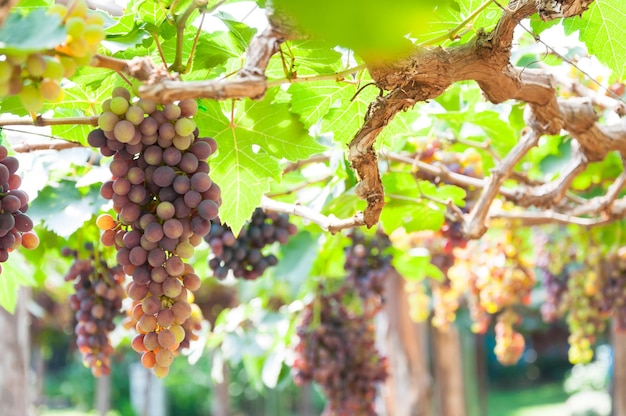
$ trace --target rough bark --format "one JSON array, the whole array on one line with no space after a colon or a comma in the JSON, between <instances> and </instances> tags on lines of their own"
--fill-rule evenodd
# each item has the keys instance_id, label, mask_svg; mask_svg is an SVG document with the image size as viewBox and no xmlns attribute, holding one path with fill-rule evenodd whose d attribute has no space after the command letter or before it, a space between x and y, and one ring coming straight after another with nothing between
<instances>
[{"instance_id":1,"label":"rough bark","mask_svg":"<svg viewBox=\"0 0 626 416\"><path fill-rule=\"evenodd\" d=\"M19 292L17 307L14 315L10 314L0 307L0 351L3 351L0 355L0 415L27 415L31 414L29 406L30 405L28 383L30 339L29 338L29 323L27 310L28 290L22 287Z\"/></svg>"}]
</instances>

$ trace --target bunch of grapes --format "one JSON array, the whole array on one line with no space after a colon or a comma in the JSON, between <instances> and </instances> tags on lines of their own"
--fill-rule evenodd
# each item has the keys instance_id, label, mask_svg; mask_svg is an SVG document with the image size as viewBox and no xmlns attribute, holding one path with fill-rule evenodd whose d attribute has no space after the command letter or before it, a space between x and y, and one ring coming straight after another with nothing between
<instances>
[{"instance_id":1,"label":"bunch of grapes","mask_svg":"<svg viewBox=\"0 0 626 416\"><path fill-rule=\"evenodd\" d=\"M230 227L217 221L213 222L210 232L205 237L212 251L214 257L209 260L209 266L213 271L215 276L220 279L226 278L230 269L235 277L250 280L260 277L268 267L277 265L277 258L272 254L263 255L262 248L275 243L286 244L290 237L298 232L295 225L289 222L289 215L264 211L258 207L236 238Z\"/></svg>"},{"instance_id":2,"label":"bunch of grapes","mask_svg":"<svg viewBox=\"0 0 626 416\"><path fill-rule=\"evenodd\" d=\"M383 252L391 245L389 238L381 232L377 232L374 238L368 238L362 233L353 230L348 236L352 240L352 244L345 249L345 259L344 269L348 272L347 280L351 281L350 285L355 287L363 299L368 298L372 293L380 296L383 292L385 279L392 269L391 261L392 256Z\"/></svg>"},{"instance_id":3,"label":"bunch of grapes","mask_svg":"<svg viewBox=\"0 0 626 416\"><path fill-rule=\"evenodd\" d=\"M538 236L535 267L541 280L542 285L545 289L546 297L540 308L540 312L544 321L549 323L553 322L563 315L561 304L562 297L567 289L567 280L568 276L564 261L567 256L569 248L568 239L564 238L551 242L549 250L546 246L549 242L548 236L543 235Z\"/></svg>"},{"instance_id":4,"label":"bunch of grapes","mask_svg":"<svg viewBox=\"0 0 626 416\"><path fill-rule=\"evenodd\" d=\"M431 164L439 164L444 166L451 172L473 177L479 178L484 176L481 154L474 148L470 147L461 152L446 149L446 143L438 138L420 137L412 141L416 148L416 152L414 156L420 161ZM428 180L439 185L448 183L443 179L418 170L415 174L417 178ZM478 195L477 190L471 190L472 198Z\"/></svg>"},{"instance_id":5,"label":"bunch of grapes","mask_svg":"<svg viewBox=\"0 0 626 416\"><path fill-rule=\"evenodd\" d=\"M79 259L77 251L64 248L63 255L76 258L64 280L74 282L75 294L71 295L70 300L71 308L75 311L77 324L75 329L77 346L83 357L84 364L90 368L94 377L110 374L110 357L114 351L109 339L109 333L115 329L114 319L120 314L124 292L122 284L126 278L121 266L109 267L105 261L97 260L93 255L87 259ZM93 252L93 246L89 244L84 247L89 251Z\"/></svg>"},{"instance_id":6,"label":"bunch of grapes","mask_svg":"<svg viewBox=\"0 0 626 416\"><path fill-rule=\"evenodd\" d=\"M43 51L26 54L7 53L2 55L4 59L0 60L0 96L13 95L18 95L22 104L28 111L35 112L42 108L44 101L57 102L63 98L63 92L59 83L65 77L70 77L75 73L77 65L88 65L97 50L99 44L104 38L103 18L99 15L94 13L88 13L86 4L84 0L73 0L69 7L59 4L55 4L48 9L48 13L60 16L63 24L67 31L66 41L53 50Z\"/></svg>"},{"instance_id":7,"label":"bunch of grapes","mask_svg":"<svg viewBox=\"0 0 626 416\"><path fill-rule=\"evenodd\" d=\"M135 303L132 315L136 320L136 328L139 334L132 343L134 349L142 353L142 363L158 376L166 376L176 351L186 337L184 325L193 313L188 294L201 286L200 278L185 260L193 256L195 247L200 244L211 227L211 220L216 218L221 201L221 189L210 179L207 158L215 152L217 144L213 138L200 138L193 117L197 110L196 101L186 100L161 106L153 102L143 100L133 101L127 89L115 88L111 99L103 102L103 112L99 120L99 128L89 133L88 142L104 155L113 157L110 167L113 179L103 184L101 190L102 196L113 201L116 218L106 213L97 218L97 225L103 230L102 243L117 248L117 261L132 279L127 288L128 295Z\"/></svg>"},{"instance_id":8,"label":"bunch of grapes","mask_svg":"<svg viewBox=\"0 0 626 416\"><path fill-rule=\"evenodd\" d=\"M570 345L569 352L569 361L574 364L590 362L593 356L593 351L592 347L596 340L596 335L603 332L606 327L606 316L602 311L602 293L595 288L591 290L588 282L596 283L599 278L597 271L580 267L574 267L568 272L567 291L563 297L563 307L567 312L566 320L571 334L568 339Z\"/></svg>"},{"instance_id":9,"label":"bunch of grapes","mask_svg":"<svg viewBox=\"0 0 626 416\"><path fill-rule=\"evenodd\" d=\"M513 365L517 363L521 357L524 351L525 345L524 337L513 329L513 325L517 324L522 320L512 308L508 308L498 315L495 327L495 337L496 345L494 349L495 354L499 362L504 365Z\"/></svg>"},{"instance_id":10,"label":"bunch of grapes","mask_svg":"<svg viewBox=\"0 0 626 416\"><path fill-rule=\"evenodd\" d=\"M293 366L295 382L300 385L313 381L321 386L328 400L324 415L331 416L366 415L375 415L374 404L377 383L383 382L387 375L387 363L385 358L380 357L375 344L375 331L372 319L378 308L368 305L369 300L364 300L364 313L356 314L348 309L344 302L347 292L345 288L331 294L320 294L306 306L302 313L302 320L297 330L299 341L295 349L296 357Z\"/></svg>"},{"instance_id":11,"label":"bunch of grapes","mask_svg":"<svg viewBox=\"0 0 626 416\"><path fill-rule=\"evenodd\" d=\"M603 280L602 293L602 312L612 315L616 322L618 331L626 331L626 247L620 247L616 252L607 257L602 266L603 271L602 276Z\"/></svg>"},{"instance_id":12,"label":"bunch of grapes","mask_svg":"<svg viewBox=\"0 0 626 416\"><path fill-rule=\"evenodd\" d=\"M459 251L467 247L467 241L464 237L460 223L447 220L439 231L423 231L411 233L407 233L400 229L395 231L391 236L391 240L396 247L405 250L410 250L418 247L427 249L430 253L431 263L439 269L445 277L444 281L427 280L427 285L430 286L433 299L433 317L431 321L433 325L445 331L454 320L460 304L459 300L467 288L466 279L453 279L449 278L450 271L458 261ZM429 304L424 298L426 296L425 289L418 285L406 285L408 302L413 311L410 316L416 317L418 322L424 321L429 315L427 308ZM470 277L467 273L464 277Z\"/></svg>"},{"instance_id":13,"label":"bunch of grapes","mask_svg":"<svg viewBox=\"0 0 626 416\"><path fill-rule=\"evenodd\" d=\"M22 190L18 189L21 184L21 179L16 173L19 167L19 161L14 157L8 155L8 151L6 147L0 145L0 263L8 260L9 252L23 247L27 249L35 249L39 244L39 239L33 230L33 222L26 213L28 208L29 196ZM0 266L0 272L3 270Z\"/></svg>"},{"instance_id":14,"label":"bunch of grapes","mask_svg":"<svg viewBox=\"0 0 626 416\"><path fill-rule=\"evenodd\" d=\"M608 256L608 262L601 263L601 253L597 247L590 245L586 246L582 243L585 239L565 234L559 230L553 230L549 235L545 235L537 246L539 271L543 277L546 288L547 297L542 307L542 317L549 322L564 315L570 332L569 341L569 359L572 364L587 363L593 358L593 348L597 335L605 331L607 318L614 310L610 300L611 288L614 276L606 267L614 257Z\"/></svg>"}]
</instances>

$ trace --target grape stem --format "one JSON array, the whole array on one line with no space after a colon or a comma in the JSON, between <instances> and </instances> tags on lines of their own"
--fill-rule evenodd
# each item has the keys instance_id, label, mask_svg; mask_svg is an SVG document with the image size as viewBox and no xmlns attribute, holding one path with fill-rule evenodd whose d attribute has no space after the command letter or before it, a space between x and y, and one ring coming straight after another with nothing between
<instances>
[{"instance_id":1,"label":"grape stem","mask_svg":"<svg viewBox=\"0 0 626 416\"><path fill-rule=\"evenodd\" d=\"M95 67L111 69L112 70L135 78L142 81L150 80L152 76L155 72L156 68L150 57L136 57L130 60L124 60L106 56L99 54L95 54L92 59L90 65Z\"/></svg>"},{"instance_id":2,"label":"grape stem","mask_svg":"<svg viewBox=\"0 0 626 416\"><path fill-rule=\"evenodd\" d=\"M60 125L88 125L97 126L98 122L99 116L78 117L58 118L45 118L41 116L38 116L33 119L20 118L18 119L6 119L0 120L0 127L5 126L39 126L37 127Z\"/></svg>"},{"instance_id":3,"label":"grape stem","mask_svg":"<svg viewBox=\"0 0 626 416\"><path fill-rule=\"evenodd\" d=\"M176 35L176 43L175 60L169 68L171 70L179 73L183 73L187 72L186 65L183 65L184 33L189 19L195 10L205 7L209 0L194 0L183 12L183 13L175 17ZM211 13L227 1L225 0L220 0L214 5L202 12L204 13ZM201 27L197 29L201 31Z\"/></svg>"},{"instance_id":4,"label":"grape stem","mask_svg":"<svg viewBox=\"0 0 626 416\"><path fill-rule=\"evenodd\" d=\"M331 215L327 216L302 205L297 204L292 204L276 201L264 195L261 201L261 209L298 216L306 220L308 220L320 226L323 230L334 234L344 229L357 227L365 225L364 219L362 213L356 213L352 218L340 219Z\"/></svg>"},{"instance_id":5,"label":"grape stem","mask_svg":"<svg viewBox=\"0 0 626 416\"><path fill-rule=\"evenodd\" d=\"M42 150L56 150L58 151L68 149L70 148L83 147L80 143L74 142L64 142L44 143L24 143L12 146L12 150L18 153L25 153Z\"/></svg>"},{"instance_id":6,"label":"grape stem","mask_svg":"<svg viewBox=\"0 0 626 416\"><path fill-rule=\"evenodd\" d=\"M267 88L278 86L289 83L311 82L327 80L342 81L346 81L345 77L363 70L367 68L366 64L362 64L357 66L349 68L345 70L332 73L328 74L324 74L311 76L293 77L290 78L288 77L280 79L268 81L267 84Z\"/></svg>"}]
</instances>

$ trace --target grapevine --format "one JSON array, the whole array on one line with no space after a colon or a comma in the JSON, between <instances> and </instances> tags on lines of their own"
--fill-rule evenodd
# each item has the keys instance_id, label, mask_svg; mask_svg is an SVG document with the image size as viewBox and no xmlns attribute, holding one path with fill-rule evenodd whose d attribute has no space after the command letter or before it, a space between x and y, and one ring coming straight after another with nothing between
<instances>
[{"instance_id":1,"label":"grapevine","mask_svg":"<svg viewBox=\"0 0 626 416\"><path fill-rule=\"evenodd\" d=\"M201 281L191 265L184 262L194 255L194 249L209 231L212 219L216 218L221 200L219 187L210 179L207 158L216 151L217 144L213 138L200 138L193 117L198 108L194 100L186 100L161 106L146 100L133 101L127 89L115 88L111 98L103 103L103 112L98 120L100 128L92 131L88 138L89 144L100 149L101 154L114 157L109 167L114 178L101 186L102 196L113 201L116 218L104 213L97 220L97 225L104 231L101 238L104 245L116 247L118 262L132 279L127 288L128 295L134 302L132 313L138 333L132 344L134 349L142 354L141 363L148 368L152 368L157 376L166 376L174 357L174 352L191 339L193 325L185 323L190 319L193 309L189 299L190 293L199 288Z\"/></svg>"},{"instance_id":2,"label":"grapevine","mask_svg":"<svg viewBox=\"0 0 626 416\"><path fill-rule=\"evenodd\" d=\"M64 279L73 282L75 293L70 296L70 304L75 313L77 323L75 329L77 346L82 355L84 364L91 369L93 375L97 377L109 374L111 367L110 357L114 351L109 338L109 334L115 327L114 319L120 314L124 292L123 287L125 276L121 266L109 267L105 261L96 259L93 254L87 259L79 259L77 250L65 249L63 254L75 259ZM93 252L94 246L88 243L85 248L88 251Z\"/></svg>"},{"instance_id":3,"label":"grapevine","mask_svg":"<svg viewBox=\"0 0 626 416\"><path fill-rule=\"evenodd\" d=\"M276 265L278 261L275 255L262 253L263 248L276 242L286 244L291 236L297 232L296 226L289 221L288 215L270 212L266 212L257 207L250 219L241 231L237 237L230 227L217 221L213 221L210 232L205 236L214 256L209 261L209 265L217 278L224 279L230 270L235 277L250 280L260 277L268 267Z\"/></svg>"}]
</instances>

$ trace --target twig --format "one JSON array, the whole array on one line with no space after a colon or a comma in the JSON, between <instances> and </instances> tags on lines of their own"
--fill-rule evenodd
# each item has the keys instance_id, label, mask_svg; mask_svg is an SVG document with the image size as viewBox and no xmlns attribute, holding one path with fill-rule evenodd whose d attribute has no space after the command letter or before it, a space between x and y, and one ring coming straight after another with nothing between
<instances>
[{"instance_id":1,"label":"twig","mask_svg":"<svg viewBox=\"0 0 626 416\"><path fill-rule=\"evenodd\" d=\"M525 211L521 212L496 210L489 213L489 218L496 218L512 220L520 220L523 224L528 226L537 225L543 225L553 223L562 224L566 225L571 224L589 227L603 225L611 222L618 218L612 216L608 216L592 218L586 218L555 212L551 210L539 211ZM625 211L622 216L626 213Z\"/></svg>"},{"instance_id":2,"label":"twig","mask_svg":"<svg viewBox=\"0 0 626 416\"><path fill-rule=\"evenodd\" d=\"M160 102L168 102L188 98L206 98L220 100L243 98L261 99L267 90L266 80L264 74L270 59L276 52L283 39L282 35L271 28L267 28L264 32L255 35L248 48L248 59L236 78L232 79L185 82L169 80L164 80L150 84L141 86L139 92L142 98L154 100Z\"/></svg>"},{"instance_id":3,"label":"twig","mask_svg":"<svg viewBox=\"0 0 626 416\"><path fill-rule=\"evenodd\" d=\"M41 116L37 116L34 120L30 118L6 119L0 120L0 127L5 126L39 126L37 127L60 125L88 125L97 126L99 116L81 117L55 118L45 118Z\"/></svg>"},{"instance_id":4,"label":"twig","mask_svg":"<svg viewBox=\"0 0 626 416\"><path fill-rule=\"evenodd\" d=\"M282 175L286 174L290 172L298 170L304 166L315 163L321 163L328 162L331 156L330 153L323 153L321 154L315 155L307 159L295 161L296 162L290 162L283 170Z\"/></svg>"},{"instance_id":5,"label":"twig","mask_svg":"<svg viewBox=\"0 0 626 416\"><path fill-rule=\"evenodd\" d=\"M263 195L261 203L261 208L276 212L289 214L298 216L306 220L308 220L318 225L324 230L334 234L344 229L357 227L366 225L362 214L358 213L351 218L343 219L339 219L333 216L326 216L318 212L304 206L296 204L290 204L273 200Z\"/></svg>"},{"instance_id":6,"label":"twig","mask_svg":"<svg viewBox=\"0 0 626 416\"><path fill-rule=\"evenodd\" d=\"M81 144L76 142L60 141L61 142L49 143L23 143L12 146L12 150L18 153L26 153L35 151L46 150L57 150L57 151L66 149L79 147L83 147Z\"/></svg>"},{"instance_id":7,"label":"twig","mask_svg":"<svg viewBox=\"0 0 626 416\"><path fill-rule=\"evenodd\" d=\"M487 229L486 220L488 216L490 207L505 180L510 174L516 164L532 147L536 146L542 133L534 129L532 129L527 132L499 164L491 170L491 174L486 180L486 186L479 198L470 212L466 217L464 230L466 235L470 238L478 238L484 234Z\"/></svg>"},{"instance_id":8,"label":"twig","mask_svg":"<svg viewBox=\"0 0 626 416\"><path fill-rule=\"evenodd\" d=\"M520 189L519 194L516 198L520 206L527 207L531 206L548 208L557 204L566 196L567 191L577 175L585 170L588 165L587 157L580 151L580 147L576 141L572 141L572 152L574 156L569 162L558 179L552 182L549 182L536 187Z\"/></svg>"},{"instance_id":9,"label":"twig","mask_svg":"<svg viewBox=\"0 0 626 416\"><path fill-rule=\"evenodd\" d=\"M290 195L294 193L311 185L322 182L327 182L335 176L333 175L325 175L318 178L309 180L303 181L296 185L287 189L266 194L267 197L272 198L282 196Z\"/></svg>"},{"instance_id":10,"label":"twig","mask_svg":"<svg viewBox=\"0 0 626 416\"><path fill-rule=\"evenodd\" d=\"M142 81L148 81L155 72L156 68L150 57L136 57L130 60L124 60L97 54L92 59L90 66L110 69L130 76Z\"/></svg>"},{"instance_id":11,"label":"twig","mask_svg":"<svg viewBox=\"0 0 626 416\"><path fill-rule=\"evenodd\" d=\"M327 80L344 81L346 76L357 72L366 69L366 65L362 64L354 67L349 68L345 70L332 73L328 74L324 74L308 76L302 76L290 78L284 78L275 80L271 80L267 82L267 87L269 88L289 83L311 82Z\"/></svg>"}]
</instances>

